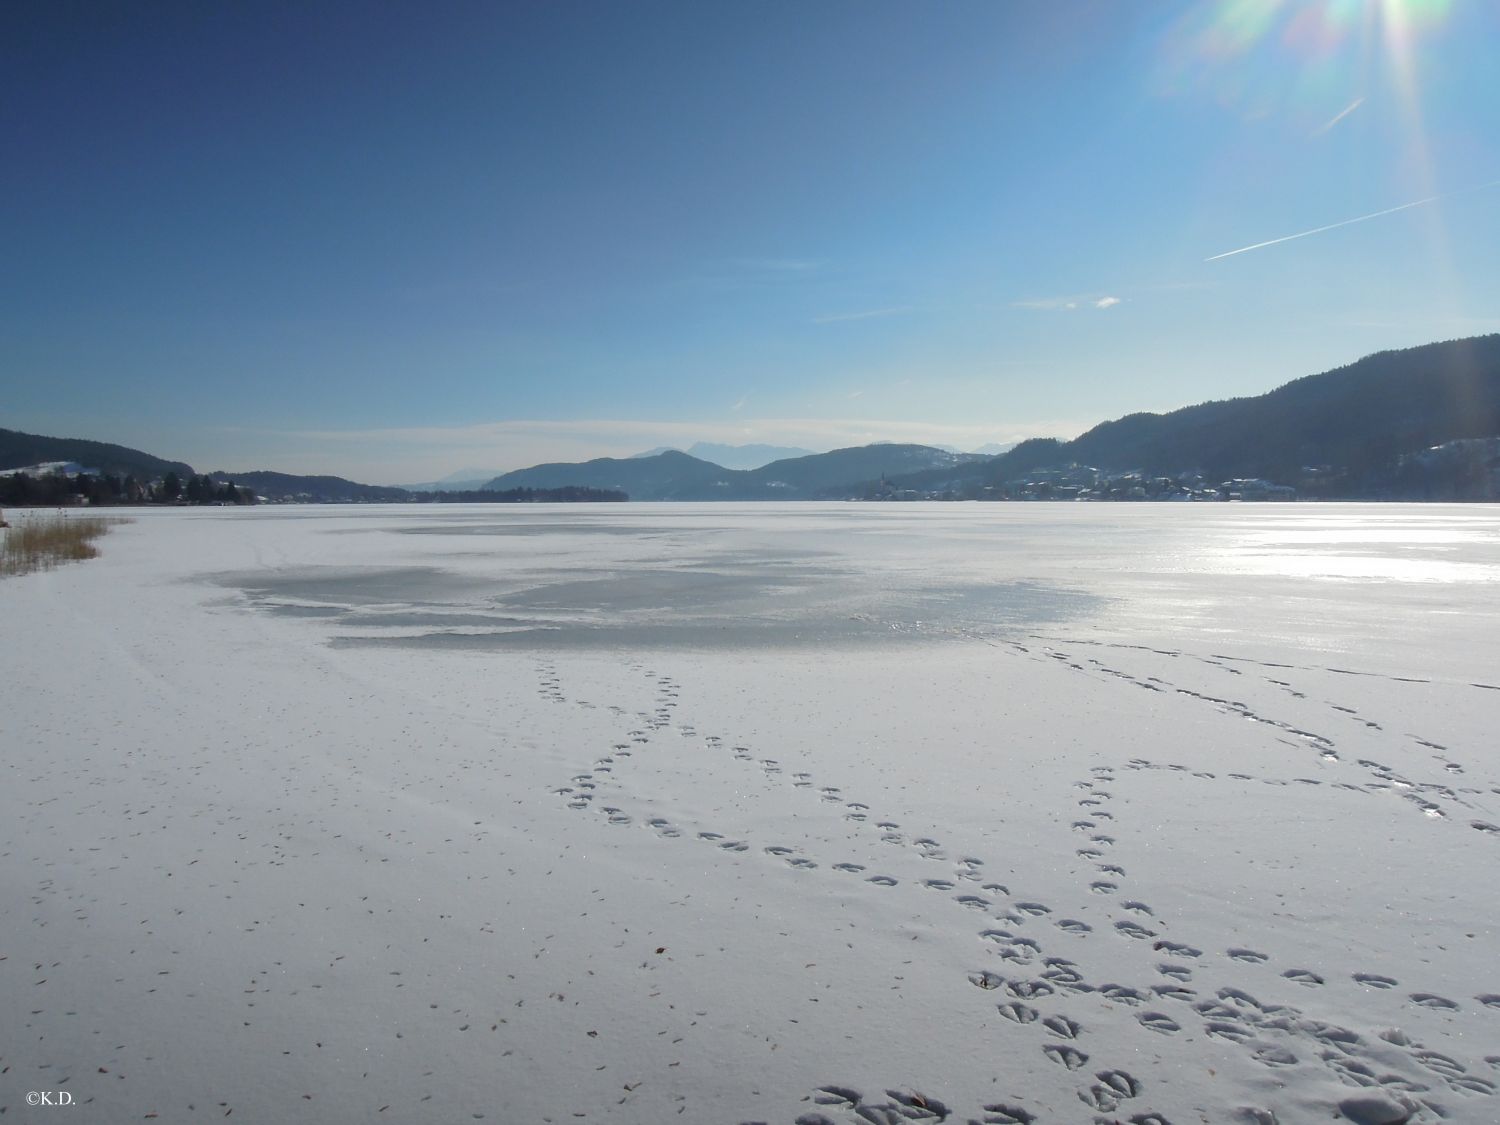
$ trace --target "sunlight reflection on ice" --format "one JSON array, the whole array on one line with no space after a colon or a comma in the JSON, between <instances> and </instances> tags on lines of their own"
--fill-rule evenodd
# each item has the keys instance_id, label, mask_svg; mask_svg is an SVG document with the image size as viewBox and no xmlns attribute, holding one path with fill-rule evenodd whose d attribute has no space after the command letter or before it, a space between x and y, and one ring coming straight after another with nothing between
<instances>
[{"instance_id":1,"label":"sunlight reflection on ice","mask_svg":"<svg viewBox=\"0 0 1500 1125\"><path fill-rule=\"evenodd\" d=\"M1440 559L1334 554L1253 553L1225 560L1222 572L1315 579L1372 580L1425 583L1464 583L1500 581L1500 568L1476 563Z\"/></svg>"}]
</instances>

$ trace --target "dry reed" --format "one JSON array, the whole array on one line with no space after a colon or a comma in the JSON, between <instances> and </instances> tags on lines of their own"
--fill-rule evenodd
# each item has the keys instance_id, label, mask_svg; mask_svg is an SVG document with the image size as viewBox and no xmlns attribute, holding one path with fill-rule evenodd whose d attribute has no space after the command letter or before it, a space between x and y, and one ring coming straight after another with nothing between
<instances>
[{"instance_id":1,"label":"dry reed","mask_svg":"<svg viewBox=\"0 0 1500 1125\"><path fill-rule=\"evenodd\" d=\"M111 524L123 521L94 516L53 515L36 515L15 520L12 526L0 533L0 576L19 575L49 569L63 562L95 558L99 552L93 541L107 532Z\"/></svg>"}]
</instances>

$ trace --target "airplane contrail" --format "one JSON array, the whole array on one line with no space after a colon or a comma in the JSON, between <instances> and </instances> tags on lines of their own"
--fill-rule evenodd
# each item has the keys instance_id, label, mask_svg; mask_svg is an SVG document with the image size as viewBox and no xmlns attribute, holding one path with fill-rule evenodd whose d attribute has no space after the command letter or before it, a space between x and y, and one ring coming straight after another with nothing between
<instances>
[{"instance_id":1,"label":"airplane contrail","mask_svg":"<svg viewBox=\"0 0 1500 1125\"><path fill-rule=\"evenodd\" d=\"M1353 101L1331 119L1313 132L1312 137L1320 136L1326 133L1363 104L1366 98L1362 96Z\"/></svg>"},{"instance_id":2,"label":"airplane contrail","mask_svg":"<svg viewBox=\"0 0 1500 1125\"><path fill-rule=\"evenodd\" d=\"M1247 252L1377 218L1432 203L1440 200L1474 192L1500 185L1500 180L1494 180L1487 183L1453 192L1440 194L1357 217L1243 247L1206 258L1204 262L1211 262Z\"/></svg>"}]
</instances>

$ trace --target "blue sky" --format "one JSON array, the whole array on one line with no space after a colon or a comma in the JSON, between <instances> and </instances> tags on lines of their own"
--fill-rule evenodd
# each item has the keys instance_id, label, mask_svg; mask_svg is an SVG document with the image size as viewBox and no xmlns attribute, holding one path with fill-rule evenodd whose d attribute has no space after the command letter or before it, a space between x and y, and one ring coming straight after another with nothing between
<instances>
[{"instance_id":1,"label":"blue sky","mask_svg":"<svg viewBox=\"0 0 1500 1125\"><path fill-rule=\"evenodd\" d=\"M330 472L378 483L432 479L465 466L499 469L705 440L833 447L880 439L974 445L1038 435L1070 436L1109 416L1250 393L1384 349L1500 330L1500 69L1500 7L1487 0L1228 0L1224 3L772 1L750 5L708 2L89 4L54 1L10 4L0 19L0 426L126 443L206 469ZM1208 262L1216 255L1426 199L1433 202Z\"/></svg>"}]
</instances>

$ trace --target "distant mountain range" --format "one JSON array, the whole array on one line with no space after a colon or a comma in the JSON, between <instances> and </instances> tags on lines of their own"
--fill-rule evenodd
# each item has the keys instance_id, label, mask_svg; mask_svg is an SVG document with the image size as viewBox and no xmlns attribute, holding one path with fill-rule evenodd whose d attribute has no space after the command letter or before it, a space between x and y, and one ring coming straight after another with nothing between
<instances>
[{"instance_id":1,"label":"distant mountain range","mask_svg":"<svg viewBox=\"0 0 1500 1125\"><path fill-rule=\"evenodd\" d=\"M642 459L668 452L684 452L693 457L710 462L724 468L750 470L758 468L777 460L812 455L814 451L801 448L759 444L733 445L703 442L696 442L685 451L664 446L633 455L631 459Z\"/></svg>"},{"instance_id":2,"label":"distant mountain range","mask_svg":"<svg viewBox=\"0 0 1500 1125\"><path fill-rule=\"evenodd\" d=\"M735 468L673 449L631 457L539 465L482 480L457 473L436 483L432 491L447 491L463 484L493 492L587 488L627 493L632 500L748 500L858 497L899 490L970 496L1048 467L1074 464L1171 476L1200 474L1210 481L1255 477L1298 486L1308 495L1345 498L1471 499L1500 497L1500 461L1490 453L1500 435L1500 333L1374 354L1342 368L1298 379L1260 396L1208 402L1163 414L1141 413L1102 423L1073 440L1031 439L995 456L959 453L931 446L885 443L786 457L750 468ZM193 468L125 447L92 441L46 437L0 429L0 472L50 462L75 462L103 472L152 480L173 472L185 480ZM266 498L300 497L316 501L396 501L421 499L424 490L365 485L335 477L260 472L216 473L211 477L251 488ZM693 450L728 450L747 460L786 447L698 445ZM1427 455L1423 450L1455 443L1455 457Z\"/></svg>"},{"instance_id":3,"label":"distant mountain range","mask_svg":"<svg viewBox=\"0 0 1500 1125\"><path fill-rule=\"evenodd\" d=\"M412 492L437 492L470 491L480 488L487 482L498 474L501 470L491 469L463 468L433 482L406 484L399 487Z\"/></svg>"},{"instance_id":4,"label":"distant mountain range","mask_svg":"<svg viewBox=\"0 0 1500 1125\"><path fill-rule=\"evenodd\" d=\"M1357 498L1474 498L1488 495L1487 486L1427 480L1416 490L1402 466L1402 458L1447 442L1500 436L1500 333L1378 353L1332 371L1300 378L1262 395L1200 404L1164 414L1141 413L1102 423L1074 440L1032 439L996 456L957 455L929 446L877 445L775 462L751 472L734 472L677 452L625 461L602 459L579 464L545 465L497 477L491 488L523 482L535 488L565 483L624 489L635 499L791 499L870 495L882 477L888 489L973 495L1047 466L1075 464L1164 475L1200 475L1212 481L1255 477L1297 486L1310 495Z\"/></svg>"},{"instance_id":5,"label":"distant mountain range","mask_svg":"<svg viewBox=\"0 0 1500 1125\"><path fill-rule=\"evenodd\" d=\"M834 495L859 482L939 468L947 469L979 458L919 445L883 443L779 460L752 470L733 470L675 450L630 458L602 458L580 463L551 463L507 473L493 479L485 486L493 490L522 487L553 488L567 485L622 490L634 500L722 500L815 499Z\"/></svg>"},{"instance_id":6,"label":"distant mountain range","mask_svg":"<svg viewBox=\"0 0 1500 1125\"><path fill-rule=\"evenodd\" d=\"M685 452L691 456L729 469L752 470L760 468L775 461L815 455L815 451L801 448L759 444L731 445L698 441L684 451L675 447L661 446L633 455L631 459L644 459L666 452ZM1015 446L1016 442L1006 443L989 443L971 452L978 456L992 456L1006 452ZM955 447L938 443L930 447L954 454L963 452Z\"/></svg>"}]
</instances>

